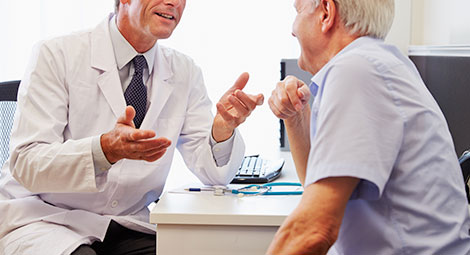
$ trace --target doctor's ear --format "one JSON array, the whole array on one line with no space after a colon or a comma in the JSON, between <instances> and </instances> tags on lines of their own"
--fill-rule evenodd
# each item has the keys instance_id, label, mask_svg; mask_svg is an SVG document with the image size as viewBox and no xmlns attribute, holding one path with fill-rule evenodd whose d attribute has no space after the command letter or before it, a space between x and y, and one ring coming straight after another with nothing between
<instances>
[{"instance_id":1,"label":"doctor's ear","mask_svg":"<svg viewBox=\"0 0 470 255\"><path fill-rule=\"evenodd\" d=\"M325 33L329 31L334 26L337 14L337 8L336 3L332 0L320 0L320 5L316 8L320 8L322 26L321 27L322 32Z\"/></svg>"}]
</instances>

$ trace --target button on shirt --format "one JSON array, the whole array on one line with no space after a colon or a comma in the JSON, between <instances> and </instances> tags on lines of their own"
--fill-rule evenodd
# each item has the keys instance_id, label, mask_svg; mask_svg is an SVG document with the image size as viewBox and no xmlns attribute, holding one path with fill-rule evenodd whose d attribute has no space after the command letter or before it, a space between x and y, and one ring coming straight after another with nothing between
<instances>
[{"instance_id":1,"label":"button on shirt","mask_svg":"<svg viewBox=\"0 0 470 255\"><path fill-rule=\"evenodd\" d=\"M445 119L437 104L425 86L412 62L392 46L384 44L382 40L362 36L346 47L325 65L312 79L311 91L315 98L312 106L311 125L311 146L305 182L306 186L324 178L339 176L357 177L361 180L348 202L338 238L330 253L337 254L470 254L470 222L462 176L453 144Z\"/></svg>"},{"instance_id":2,"label":"button on shirt","mask_svg":"<svg viewBox=\"0 0 470 255\"><path fill-rule=\"evenodd\" d=\"M132 63L133 58L139 54L129 43L120 32L116 24L115 17L113 17L109 22L111 38L113 45L118 69L123 91L123 94L129 84L135 71L134 65ZM233 135L228 140L218 143L211 137L210 142L215 160L218 166L223 166L229 161L233 144ZM107 160L102 150L100 143L100 136L98 136L93 138L93 145L92 150L96 175L102 174L112 166ZM157 47L157 43L149 50L142 54L145 58L147 62L147 68L144 68L143 79L148 91L147 106L147 110L151 103L150 98L152 88L151 83L152 79L151 78L155 60L155 52Z\"/></svg>"}]
</instances>

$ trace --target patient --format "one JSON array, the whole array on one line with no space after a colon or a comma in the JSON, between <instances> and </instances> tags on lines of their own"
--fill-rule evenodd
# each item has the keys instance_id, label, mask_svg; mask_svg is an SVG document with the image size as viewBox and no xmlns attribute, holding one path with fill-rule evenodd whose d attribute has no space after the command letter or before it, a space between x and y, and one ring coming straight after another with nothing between
<instances>
[{"instance_id":1,"label":"patient","mask_svg":"<svg viewBox=\"0 0 470 255\"><path fill-rule=\"evenodd\" d=\"M314 75L310 86L291 76L278 83L269 100L271 111L285 122L290 146L298 175L305 188L301 202L279 229L267 254L423 254L470 254L470 220L462 176L450 133L443 114L421 79L414 65L393 46L385 44L383 40L391 27L394 14L394 0L295 0L297 16L293 26L293 34L299 41L301 53L298 63L300 67ZM311 108L307 103L312 95L314 99Z\"/></svg>"}]
</instances>

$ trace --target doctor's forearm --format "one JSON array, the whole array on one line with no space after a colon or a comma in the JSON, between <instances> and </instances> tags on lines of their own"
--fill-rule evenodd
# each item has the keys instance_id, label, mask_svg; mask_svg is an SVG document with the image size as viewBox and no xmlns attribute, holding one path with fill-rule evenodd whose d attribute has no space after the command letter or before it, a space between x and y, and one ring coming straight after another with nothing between
<instances>
[{"instance_id":1,"label":"doctor's forearm","mask_svg":"<svg viewBox=\"0 0 470 255\"><path fill-rule=\"evenodd\" d=\"M78 140L69 140L64 143L42 144L32 144L14 149L11 158L11 172L14 178L26 188L32 192L36 193L45 192L92 192L96 191L96 183L94 178L95 174L91 152L91 137Z\"/></svg>"}]
</instances>

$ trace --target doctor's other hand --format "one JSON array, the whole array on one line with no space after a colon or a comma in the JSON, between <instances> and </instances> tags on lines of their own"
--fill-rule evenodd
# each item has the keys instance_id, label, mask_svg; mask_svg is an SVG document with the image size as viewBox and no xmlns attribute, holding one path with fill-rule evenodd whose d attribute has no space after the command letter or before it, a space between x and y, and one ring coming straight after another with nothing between
<instances>
[{"instance_id":1,"label":"doctor's other hand","mask_svg":"<svg viewBox=\"0 0 470 255\"><path fill-rule=\"evenodd\" d=\"M144 130L136 129L133 122L135 111L132 106L127 106L123 115L118 119L114 129L102 135L100 139L102 149L108 161L112 164L124 158L128 159L141 160L152 162L157 160L163 156L167 148L171 145L171 141L166 138L154 138L156 134L151 130Z\"/></svg>"},{"instance_id":2,"label":"doctor's other hand","mask_svg":"<svg viewBox=\"0 0 470 255\"><path fill-rule=\"evenodd\" d=\"M308 104L310 97L310 91L308 87L304 82L293 76L288 76L282 81L278 82L276 87L273 91L271 96L268 101L269 106L276 117L286 120L301 113L305 109Z\"/></svg>"},{"instance_id":3,"label":"doctor's other hand","mask_svg":"<svg viewBox=\"0 0 470 255\"><path fill-rule=\"evenodd\" d=\"M247 94L242 91L249 79L249 74L245 72L241 74L235 83L220 99L216 105L217 109L217 113L214 119L212 130L212 136L216 142L221 142L226 140L232 136L234 129L246 120L246 119L256 107L263 104L264 98L263 94L253 95Z\"/></svg>"}]
</instances>

